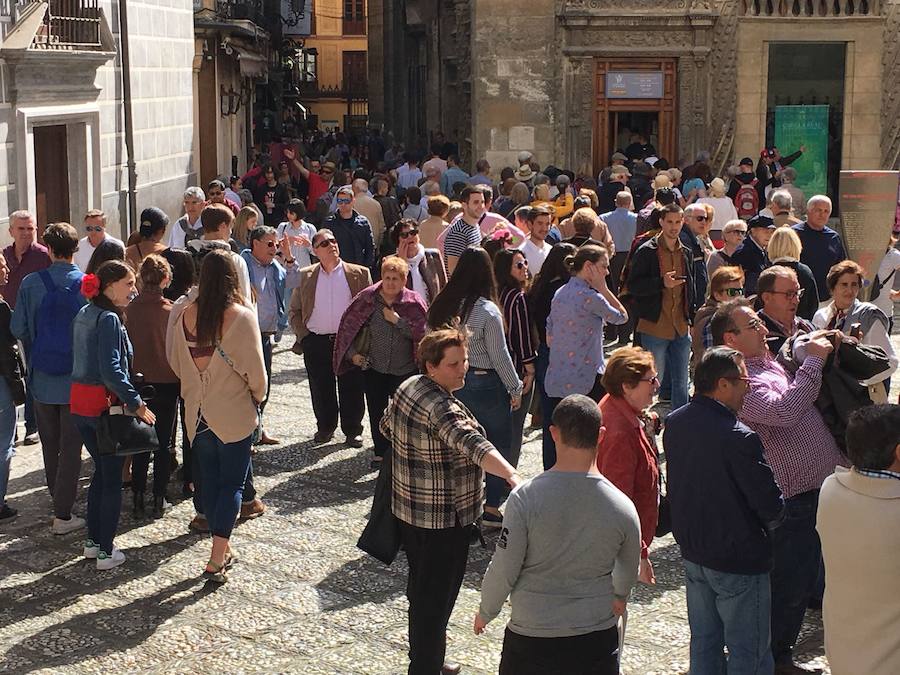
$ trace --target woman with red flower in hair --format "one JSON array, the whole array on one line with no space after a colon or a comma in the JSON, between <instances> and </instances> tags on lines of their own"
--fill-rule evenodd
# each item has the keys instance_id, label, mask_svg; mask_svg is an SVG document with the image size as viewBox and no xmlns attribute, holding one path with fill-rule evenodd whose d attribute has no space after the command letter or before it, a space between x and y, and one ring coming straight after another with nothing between
<instances>
[{"instance_id":1,"label":"woman with red flower in hair","mask_svg":"<svg viewBox=\"0 0 900 675\"><path fill-rule=\"evenodd\" d=\"M88 493L87 516L88 539L84 547L84 557L96 560L97 570L111 569L123 563L126 556L113 545L121 508L122 470L123 456L99 455L97 428L100 415L112 405L122 405L147 424L155 424L155 418L133 384L130 365L133 360L133 349L122 320L123 312L136 293L134 273L124 261L111 260L101 264L95 273L83 276L81 290L90 303L80 310L73 323L73 361L70 406L73 418L86 447L94 462L94 471Z\"/></svg>"}]
</instances>

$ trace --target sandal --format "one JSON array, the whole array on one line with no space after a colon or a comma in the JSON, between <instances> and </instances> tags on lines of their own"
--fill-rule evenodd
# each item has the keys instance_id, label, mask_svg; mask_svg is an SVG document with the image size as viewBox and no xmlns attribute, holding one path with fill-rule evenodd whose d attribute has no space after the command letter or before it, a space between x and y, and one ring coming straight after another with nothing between
<instances>
[{"instance_id":1,"label":"sandal","mask_svg":"<svg viewBox=\"0 0 900 675\"><path fill-rule=\"evenodd\" d=\"M220 585L227 582L226 568L224 564L218 564L211 560L207 564L207 569L204 570L202 577L204 579ZM208 569L212 567L212 571Z\"/></svg>"},{"instance_id":2,"label":"sandal","mask_svg":"<svg viewBox=\"0 0 900 675\"><path fill-rule=\"evenodd\" d=\"M231 550L226 555L223 565L224 570L230 570L233 566L238 560L238 559Z\"/></svg>"}]
</instances>

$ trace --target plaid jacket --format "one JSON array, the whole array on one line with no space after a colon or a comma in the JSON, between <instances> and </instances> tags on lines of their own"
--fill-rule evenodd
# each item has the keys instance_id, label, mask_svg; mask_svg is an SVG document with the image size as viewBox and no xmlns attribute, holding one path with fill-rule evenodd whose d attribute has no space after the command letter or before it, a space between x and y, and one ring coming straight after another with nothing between
<instances>
[{"instance_id":1,"label":"plaid jacket","mask_svg":"<svg viewBox=\"0 0 900 675\"><path fill-rule=\"evenodd\" d=\"M484 475L480 465L484 458L494 447L485 437L483 429L464 405L426 375L416 375L404 381L395 393L380 423L381 432L393 443L392 470L393 474L392 511L397 518L411 525L427 529L441 529L454 527L457 521L464 527L476 521L482 514Z\"/></svg>"}]
</instances>

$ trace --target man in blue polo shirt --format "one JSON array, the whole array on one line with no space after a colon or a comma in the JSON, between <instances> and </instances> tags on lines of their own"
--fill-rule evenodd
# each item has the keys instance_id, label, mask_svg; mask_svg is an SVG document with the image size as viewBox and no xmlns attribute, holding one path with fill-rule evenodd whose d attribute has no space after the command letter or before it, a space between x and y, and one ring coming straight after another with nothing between
<instances>
[{"instance_id":1,"label":"man in blue polo shirt","mask_svg":"<svg viewBox=\"0 0 900 675\"><path fill-rule=\"evenodd\" d=\"M846 259L847 255L839 233L826 226L832 211L832 201L825 195L814 195L807 201L807 220L792 227L801 240L802 250L800 261L811 268L818 288L820 303L830 298L826 280L827 273L832 266Z\"/></svg>"}]
</instances>

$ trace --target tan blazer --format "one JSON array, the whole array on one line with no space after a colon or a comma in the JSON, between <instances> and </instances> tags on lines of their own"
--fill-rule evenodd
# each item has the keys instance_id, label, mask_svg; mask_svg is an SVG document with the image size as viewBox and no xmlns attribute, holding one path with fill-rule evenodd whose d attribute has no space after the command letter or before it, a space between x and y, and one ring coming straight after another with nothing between
<instances>
[{"instance_id":1,"label":"tan blazer","mask_svg":"<svg viewBox=\"0 0 900 675\"><path fill-rule=\"evenodd\" d=\"M900 553L900 480L866 476L838 466L835 473L826 479L820 491L816 527L820 536L827 580L823 608L826 654L834 675L897 675L900 671Z\"/></svg>"},{"instance_id":2,"label":"tan blazer","mask_svg":"<svg viewBox=\"0 0 900 675\"><path fill-rule=\"evenodd\" d=\"M298 286L291 295L289 314L289 321L296 337L292 350L296 354L302 354L302 340L309 332L307 325L313 311L315 300L315 295L320 263L316 263L300 270L300 281ZM361 291L372 284L371 273L367 267L342 261L345 276L353 298Z\"/></svg>"}]
</instances>

